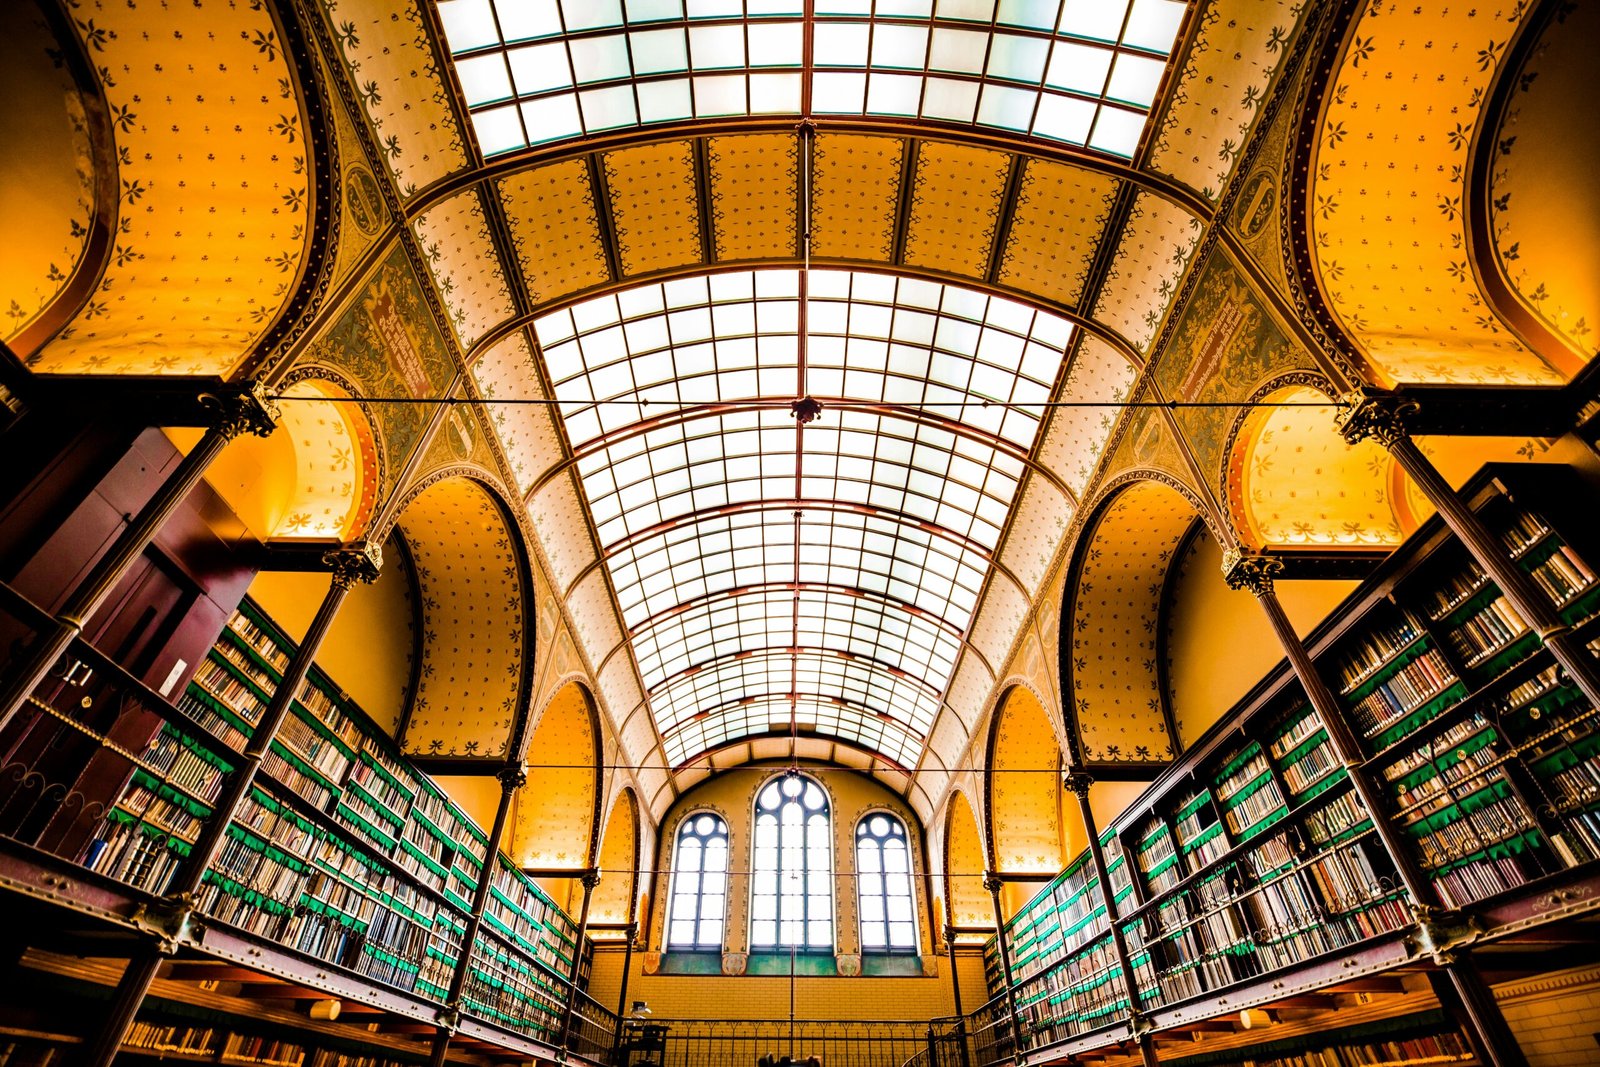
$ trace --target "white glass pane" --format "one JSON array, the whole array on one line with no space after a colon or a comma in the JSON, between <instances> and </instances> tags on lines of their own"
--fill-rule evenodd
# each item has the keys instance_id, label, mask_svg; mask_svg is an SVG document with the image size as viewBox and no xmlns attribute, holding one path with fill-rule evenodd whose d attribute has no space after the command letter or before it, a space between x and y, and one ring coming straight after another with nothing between
<instances>
[{"instance_id":1,"label":"white glass pane","mask_svg":"<svg viewBox=\"0 0 1600 1067\"><path fill-rule=\"evenodd\" d=\"M1123 38L1125 44L1165 54L1170 51L1183 16L1185 5L1179 0L1135 0Z\"/></svg>"},{"instance_id":2,"label":"white glass pane","mask_svg":"<svg viewBox=\"0 0 1600 1067\"><path fill-rule=\"evenodd\" d=\"M634 103L634 89L630 84L582 92L580 98L584 123L588 130L592 131L636 124L637 118Z\"/></svg>"},{"instance_id":3,"label":"white glass pane","mask_svg":"<svg viewBox=\"0 0 1600 1067\"><path fill-rule=\"evenodd\" d=\"M1165 68L1165 62L1152 58L1120 53L1115 61L1105 95L1109 98L1146 107L1151 105Z\"/></svg>"},{"instance_id":4,"label":"white glass pane","mask_svg":"<svg viewBox=\"0 0 1600 1067\"><path fill-rule=\"evenodd\" d=\"M1108 48L1068 41L1058 41L1053 46L1045 83L1050 86L1082 93L1098 95L1103 91L1115 53Z\"/></svg>"},{"instance_id":5,"label":"white glass pane","mask_svg":"<svg viewBox=\"0 0 1600 1067\"><path fill-rule=\"evenodd\" d=\"M567 93L556 96L526 101L521 104L522 117L532 143L538 143L572 135L581 131L578 114L577 100L574 94Z\"/></svg>"},{"instance_id":6,"label":"white glass pane","mask_svg":"<svg viewBox=\"0 0 1600 1067\"><path fill-rule=\"evenodd\" d=\"M629 38L635 72L640 75L686 71L688 67L688 54L685 34L682 29L673 28L642 31L630 33Z\"/></svg>"},{"instance_id":7,"label":"white glass pane","mask_svg":"<svg viewBox=\"0 0 1600 1067\"><path fill-rule=\"evenodd\" d=\"M559 8L556 0L498 0L496 11L501 32L507 42L561 34L562 30Z\"/></svg>"},{"instance_id":8,"label":"white glass pane","mask_svg":"<svg viewBox=\"0 0 1600 1067\"><path fill-rule=\"evenodd\" d=\"M457 53L496 44L501 40L495 28L494 12L488 0L441 0L438 9L447 40L451 51Z\"/></svg>"},{"instance_id":9,"label":"white glass pane","mask_svg":"<svg viewBox=\"0 0 1600 1067\"><path fill-rule=\"evenodd\" d=\"M989 77L1036 83L1042 78L1051 44L1045 39L1008 34L995 34L990 44L986 72Z\"/></svg>"},{"instance_id":10,"label":"white glass pane","mask_svg":"<svg viewBox=\"0 0 1600 1067\"><path fill-rule=\"evenodd\" d=\"M1128 0L1065 0L1058 25L1059 32L1075 36L1087 37L1107 41L1115 41L1120 37Z\"/></svg>"},{"instance_id":11,"label":"white glass pane","mask_svg":"<svg viewBox=\"0 0 1600 1067\"><path fill-rule=\"evenodd\" d=\"M471 114L472 125L481 151L487 157L503 151L524 146L523 130L515 105L489 111L475 112Z\"/></svg>"},{"instance_id":12,"label":"white glass pane","mask_svg":"<svg viewBox=\"0 0 1600 1067\"><path fill-rule=\"evenodd\" d=\"M1125 157L1131 157L1136 148L1145 124L1145 115L1116 108L1103 106L1099 110L1088 146Z\"/></svg>"},{"instance_id":13,"label":"white glass pane","mask_svg":"<svg viewBox=\"0 0 1600 1067\"><path fill-rule=\"evenodd\" d=\"M461 60L456 64L463 92L470 106L509 98L512 94L511 80L504 57L498 53Z\"/></svg>"},{"instance_id":14,"label":"white glass pane","mask_svg":"<svg viewBox=\"0 0 1600 1067\"><path fill-rule=\"evenodd\" d=\"M525 95L569 87L572 83L566 46L559 42L544 42L508 50L507 56L513 81L517 92Z\"/></svg>"},{"instance_id":15,"label":"white glass pane","mask_svg":"<svg viewBox=\"0 0 1600 1067\"><path fill-rule=\"evenodd\" d=\"M1096 106L1086 101L1050 93L1041 94L1033 131L1037 135L1080 145L1087 142L1095 118Z\"/></svg>"},{"instance_id":16,"label":"white glass pane","mask_svg":"<svg viewBox=\"0 0 1600 1067\"><path fill-rule=\"evenodd\" d=\"M931 70L977 74L983 71L986 51L991 35L980 31L949 28L937 28L933 31L927 66Z\"/></svg>"}]
</instances>

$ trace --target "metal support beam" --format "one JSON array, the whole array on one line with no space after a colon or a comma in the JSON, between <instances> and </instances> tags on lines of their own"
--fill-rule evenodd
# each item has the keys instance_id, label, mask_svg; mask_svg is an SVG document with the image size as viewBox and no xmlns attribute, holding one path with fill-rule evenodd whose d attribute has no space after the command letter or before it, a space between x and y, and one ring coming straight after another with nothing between
<instances>
[{"instance_id":1,"label":"metal support beam","mask_svg":"<svg viewBox=\"0 0 1600 1067\"><path fill-rule=\"evenodd\" d=\"M1127 1020L1130 1034L1137 1043L1144 1067L1157 1067L1159 1062L1152 1042L1150 1025L1140 1009L1141 1003L1136 975L1132 966L1124 932L1118 920L1115 896L1111 889L1108 870L1089 798L1092 777L1082 772L1067 772L1063 777L1063 785L1075 796L1088 839L1090 854L1124 984L1129 1007Z\"/></svg>"},{"instance_id":2,"label":"metal support beam","mask_svg":"<svg viewBox=\"0 0 1600 1067\"><path fill-rule=\"evenodd\" d=\"M991 895L993 911L995 918L997 943L1001 958L1006 1007L1013 1043L1013 1055L1020 1058L1024 1049L1015 1000L1015 993L1006 925L1000 898L1000 891L1004 882L994 871L985 872L982 885Z\"/></svg>"}]
</instances>

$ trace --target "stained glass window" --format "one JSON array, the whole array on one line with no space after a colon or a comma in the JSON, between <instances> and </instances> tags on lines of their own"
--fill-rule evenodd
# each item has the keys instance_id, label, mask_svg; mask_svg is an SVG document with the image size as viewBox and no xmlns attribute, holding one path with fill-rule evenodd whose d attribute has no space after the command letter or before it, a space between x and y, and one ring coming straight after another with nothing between
<instances>
[{"instance_id":1,"label":"stained glass window","mask_svg":"<svg viewBox=\"0 0 1600 1067\"><path fill-rule=\"evenodd\" d=\"M861 819L856 829L856 865L862 950L866 952L915 950L917 943L908 836L903 823L896 816L876 811Z\"/></svg>"},{"instance_id":2,"label":"stained glass window","mask_svg":"<svg viewBox=\"0 0 1600 1067\"><path fill-rule=\"evenodd\" d=\"M702 812L685 818L678 832L669 908L667 946L668 950L721 950L723 939L728 863L729 830L725 821L714 813Z\"/></svg>"},{"instance_id":3,"label":"stained glass window","mask_svg":"<svg viewBox=\"0 0 1600 1067\"><path fill-rule=\"evenodd\" d=\"M827 795L816 782L799 774L789 773L770 780L757 797L751 891L751 949L831 950L834 944L833 921L831 819Z\"/></svg>"}]
</instances>

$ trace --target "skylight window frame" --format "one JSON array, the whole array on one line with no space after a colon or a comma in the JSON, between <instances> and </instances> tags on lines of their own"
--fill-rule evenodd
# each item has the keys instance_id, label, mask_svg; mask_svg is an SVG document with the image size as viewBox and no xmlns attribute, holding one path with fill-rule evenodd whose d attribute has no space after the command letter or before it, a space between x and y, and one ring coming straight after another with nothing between
<instances>
[{"instance_id":1,"label":"skylight window frame","mask_svg":"<svg viewBox=\"0 0 1600 1067\"><path fill-rule=\"evenodd\" d=\"M1066 26L1071 0L1059 3L1053 27L1029 21L953 17L930 4L930 14L877 14L868 9L846 13L777 11L724 15L634 19L623 6L616 24L569 27L569 6L588 11L593 0L562 0L554 5L560 30L507 38L499 5L489 0L436 0L452 60L458 63L500 53L514 91L512 98L469 95L470 78L457 79L474 130L505 121L505 108L514 109L523 140L519 145L500 138L480 147L486 157L624 128L716 117L791 115L910 118L942 125L997 129L1020 137L1070 144L1117 158L1132 159L1146 134L1163 71L1149 102L1119 101L1107 95L1119 56L1155 58L1167 67L1187 16L1185 0L1128 0L1114 39ZM570 84L525 91L516 85L510 52L552 42L563 44ZM1099 92L1051 82L1057 47L1091 47L1109 54ZM609 42L611 62L626 72L584 80L572 48L603 54L596 42ZM752 30L766 40L811 32L810 61L805 42L784 56L762 43L763 61L754 60ZM680 33L681 66L643 55L644 46ZM632 111L608 110L628 118L593 121L600 98L617 98L624 87L631 92ZM486 7L490 18L466 39L460 39L465 7ZM947 44L972 41L960 63L943 63L937 58ZM737 62L726 62L711 41L738 38ZM878 44L893 37L912 50L901 56ZM1135 19L1136 13L1160 10L1158 18ZM1152 29L1171 39L1139 37Z\"/></svg>"}]
</instances>

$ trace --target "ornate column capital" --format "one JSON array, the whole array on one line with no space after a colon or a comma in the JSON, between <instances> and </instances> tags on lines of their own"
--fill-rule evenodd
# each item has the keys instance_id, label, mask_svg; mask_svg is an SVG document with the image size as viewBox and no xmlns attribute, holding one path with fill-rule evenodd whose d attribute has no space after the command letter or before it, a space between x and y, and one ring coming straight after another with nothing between
<instances>
[{"instance_id":1,"label":"ornate column capital","mask_svg":"<svg viewBox=\"0 0 1600 1067\"><path fill-rule=\"evenodd\" d=\"M991 895L998 894L1004 884L1003 880L997 872L987 870L984 874L982 885Z\"/></svg>"},{"instance_id":2,"label":"ornate column capital","mask_svg":"<svg viewBox=\"0 0 1600 1067\"><path fill-rule=\"evenodd\" d=\"M1079 770L1070 770L1062 773L1062 786L1080 798L1087 798L1090 786L1094 783L1093 776L1086 772Z\"/></svg>"},{"instance_id":3,"label":"ornate column capital","mask_svg":"<svg viewBox=\"0 0 1600 1067\"><path fill-rule=\"evenodd\" d=\"M1387 448L1409 434L1408 424L1420 408L1417 401L1390 393L1361 388L1344 394L1339 401L1341 409L1336 416L1336 425L1340 433L1349 444L1355 445L1369 437L1375 438Z\"/></svg>"},{"instance_id":4,"label":"ornate column capital","mask_svg":"<svg viewBox=\"0 0 1600 1067\"><path fill-rule=\"evenodd\" d=\"M595 868L590 868L581 874L579 880L586 892L590 892L599 885L601 878L601 872Z\"/></svg>"},{"instance_id":5,"label":"ornate column capital","mask_svg":"<svg viewBox=\"0 0 1600 1067\"><path fill-rule=\"evenodd\" d=\"M373 542L356 542L330 550L322 556L322 563L331 570L334 586L348 589L357 583L371 583L378 577L383 561L381 545Z\"/></svg>"},{"instance_id":6,"label":"ornate column capital","mask_svg":"<svg viewBox=\"0 0 1600 1067\"><path fill-rule=\"evenodd\" d=\"M1248 589L1254 596L1261 597L1273 592L1274 577L1283 571L1284 565L1282 559L1256 554L1247 555L1237 548L1229 548L1223 552L1222 569L1224 580L1231 589Z\"/></svg>"},{"instance_id":7,"label":"ornate column capital","mask_svg":"<svg viewBox=\"0 0 1600 1067\"><path fill-rule=\"evenodd\" d=\"M942 937L947 946L953 946L956 938L956 931L953 924L947 923L943 926Z\"/></svg>"},{"instance_id":8,"label":"ornate column capital","mask_svg":"<svg viewBox=\"0 0 1600 1067\"><path fill-rule=\"evenodd\" d=\"M508 792L519 789L526 784L528 777L526 763L519 760L513 763L509 763L495 774L501 785L503 791Z\"/></svg>"},{"instance_id":9,"label":"ornate column capital","mask_svg":"<svg viewBox=\"0 0 1600 1067\"><path fill-rule=\"evenodd\" d=\"M282 416L276 401L271 399L265 384L257 380L240 384L225 391L203 394L198 398L201 405L216 413L217 419L214 428L224 439L231 440L246 433L264 437L271 436Z\"/></svg>"}]
</instances>

